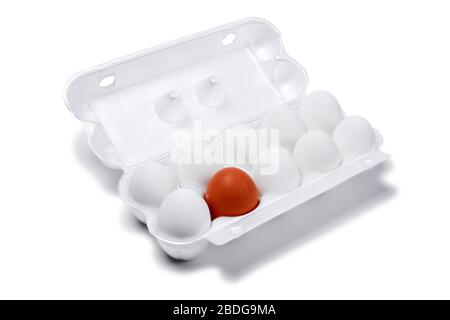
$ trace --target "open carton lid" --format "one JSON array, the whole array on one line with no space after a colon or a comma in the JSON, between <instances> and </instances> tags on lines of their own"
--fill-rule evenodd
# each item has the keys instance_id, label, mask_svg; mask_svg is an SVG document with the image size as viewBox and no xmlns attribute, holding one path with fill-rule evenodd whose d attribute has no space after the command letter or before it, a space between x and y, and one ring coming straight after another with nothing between
<instances>
[{"instance_id":1,"label":"open carton lid","mask_svg":"<svg viewBox=\"0 0 450 320\"><path fill-rule=\"evenodd\" d=\"M178 130L193 131L196 123L200 121L204 131L223 129L258 118L272 108L298 99L303 95L307 85L306 73L300 65L285 53L279 31L267 21L257 18L251 18L216 28L98 66L74 76L67 85L65 95L66 104L72 112L90 128L90 147L109 166L119 168L132 167L165 154L180 143L173 138Z\"/></svg>"}]
</instances>

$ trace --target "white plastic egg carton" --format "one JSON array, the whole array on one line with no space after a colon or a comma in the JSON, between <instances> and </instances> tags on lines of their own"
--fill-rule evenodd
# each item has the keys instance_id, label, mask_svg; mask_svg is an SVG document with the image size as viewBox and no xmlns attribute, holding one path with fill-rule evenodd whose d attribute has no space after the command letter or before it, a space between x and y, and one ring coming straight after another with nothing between
<instances>
[{"instance_id":1,"label":"white plastic egg carton","mask_svg":"<svg viewBox=\"0 0 450 320\"><path fill-rule=\"evenodd\" d=\"M107 167L123 169L124 174L119 184L120 195L139 219L147 224L149 230L168 254L177 259L191 259L203 251L209 242L221 246L262 224L386 160L388 155L379 151L382 141L381 136L374 130L376 141L370 151L343 161L340 166L330 172L305 176L301 185L293 191L284 194L261 196L260 205L253 211L240 217L223 217L213 220L210 230L198 238L188 241L171 241L161 236L154 227L158 208L150 208L136 202L130 195L129 180L138 169L149 162L159 162L174 170L174 165L170 163L170 151L178 145L170 138L175 129L191 130L193 121L201 120L206 129L224 129L243 124L257 125L261 118L270 111L281 106L298 108L305 94L307 83L306 71L284 51L279 31L270 23L260 18L250 18L213 29L103 64L73 76L66 85L65 100L71 112L82 121L88 134L88 142L91 149ZM155 181L154 186L163 188L163 182Z\"/></svg>"}]
</instances>

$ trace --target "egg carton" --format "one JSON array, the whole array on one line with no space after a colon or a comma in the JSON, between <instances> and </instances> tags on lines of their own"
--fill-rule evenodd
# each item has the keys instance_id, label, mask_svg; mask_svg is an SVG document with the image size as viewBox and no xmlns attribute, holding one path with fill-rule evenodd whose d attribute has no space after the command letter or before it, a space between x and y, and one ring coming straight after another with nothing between
<instances>
[{"instance_id":1,"label":"egg carton","mask_svg":"<svg viewBox=\"0 0 450 320\"><path fill-rule=\"evenodd\" d=\"M293 190L282 193L262 193L258 207L250 213L235 217L221 217L213 220L207 231L192 239L180 241L169 239L159 232L156 226L159 204L147 204L143 201L137 201L142 190L132 190L129 183L133 177L141 181L140 186L149 186L162 197L166 190L183 187L177 174L177 167L171 160L171 152L180 146L180 142L171 139L177 130L193 131L193 122L201 120L205 130L212 129L224 130L242 125L258 127L266 115L280 107L298 111L306 100L307 76L303 67L285 52L279 31L268 21L258 18L250 18L222 26L157 47L139 52L98 66L77 74L70 79L65 90L65 102L71 112L83 123L88 135L88 146L107 167L122 169L124 173L119 183L119 194L139 220L147 224L149 231L169 255L178 259L192 259L203 251L209 243L222 245L240 236L262 224L386 160L389 156L379 150L382 143L381 135L374 129L367 133L367 127L355 125L363 131L355 137L354 132L343 131L339 152L342 156L336 168L303 173L302 183ZM170 170L178 179L175 186L167 181L157 180L163 170ZM353 154L344 148L368 143L370 147ZM161 165L153 172L145 171L149 163ZM305 159L316 165L317 159ZM308 98L310 104L314 104L314 98ZM205 137L202 143L206 143L210 137ZM317 129L307 125L307 130ZM324 115L326 123L327 118L334 115ZM343 116L343 121L350 118Z\"/></svg>"}]
</instances>

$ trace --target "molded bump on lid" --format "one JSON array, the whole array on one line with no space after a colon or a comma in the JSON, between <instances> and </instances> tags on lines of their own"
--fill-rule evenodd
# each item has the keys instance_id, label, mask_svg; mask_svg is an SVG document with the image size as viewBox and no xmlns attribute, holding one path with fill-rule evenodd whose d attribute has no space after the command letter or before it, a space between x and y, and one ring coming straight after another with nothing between
<instances>
[{"instance_id":1,"label":"molded bump on lid","mask_svg":"<svg viewBox=\"0 0 450 320\"><path fill-rule=\"evenodd\" d=\"M284 60L279 60L274 64L272 72L272 82L274 86L278 92L284 99L288 100L292 100L303 95L306 89L307 83L307 79L305 71L301 66L297 64L290 61Z\"/></svg>"},{"instance_id":2,"label":"molded bump on lid","mask_svg":"<svg viewBox=\"0 0 450 320\"><path fill-rule=\"evenodd\" d=\"M154 107L155 113L159 119L169 124L178 124L184 121L187 117L188 112L181 94L177 91L174 90L167 93L160 98L156 103Z\"/></svg>"},{"instance_id":3,"label":"molded bump on lid","mask_svg":"<svg viewBox=\"0 0 450 320\"><path fill-rule=\"evenodd\" d=\"M273 27L266 23L256 23L251 26L250 25L249 36L250 39L254 39L251 44L251 49L254 55L258 60L265 61L270 60L278 56L282 49L282 45L279 33Z\"/></svg>"},{"instance_id":4,"label":"molded bump on lid","mask_svg":"<svg viewBox=\"0 0 450 320\"><path fill-rule=\"evenodd\" d=\"M221 78L216 75L213 75L201 81L197 86L195 92L196 97L200 104L204 105L205 107L212 108L218 108L222 106L226 103L226 94L223 89L221 82Z\"/></svg>"}]
</instances>

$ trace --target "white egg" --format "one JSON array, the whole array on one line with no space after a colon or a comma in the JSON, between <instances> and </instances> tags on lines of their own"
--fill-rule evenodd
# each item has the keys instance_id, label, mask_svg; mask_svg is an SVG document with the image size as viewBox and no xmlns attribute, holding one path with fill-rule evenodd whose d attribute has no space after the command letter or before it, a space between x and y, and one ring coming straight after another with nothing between
<instances>
[{"instance_id":1,"label":"white egg","mask_svg":"<svg viewBox=\"0 0 450 320\"><path fill-rule=\"evenodd\" d=\"M299 115L297 110L291 107L287 106L283 106L274 109L266 115L263 118L259 127L261 129L273 129L279 131L279 144L283 147L289 150L293 150L295 144L300 137L302 135L306 132L306 128L304 123Z\"/></svg>"},{"instance_id":2,"label":"white egg","mask_svg":"<svg viewBox=\"0 0 450 320\"><path fill-rule=\"evenodd\" d=\"M336 128L332 137L343 154L345 160L350 160L356 157L372 151L375 148L376 138L373 128L367 120L358 116L350 116L341 121Z\"/></svg>"},{"instance_id":3,"label":"white egg","mask_svg":"<svg viewBox=\"0 0 450 320\"><path fill-rule=\"evenodd\" d=\"M318 130L323 131L331 135L334 131L339 122L343 119L343 113L341 107L335 97L326 91L315 91L304 97L301 103L300 110L300 114L308 130Z\"/></svg>"},{"instance_id":4,"label":"white egg","mask_svg":"<svg viewBox=\"0 0 450 320\"><path fill-rule=\"evenodd\" d=\"M251 165L258 156L258 132L250 126L241 124L233 128L227 129L224 136L217 141L222 144L221 147L223 151L223 163L227 166L239 166L239 167Z\"/></svg>"},{"instance_id":5,"label":"white egg","mask_svg":"<svg viewBox=\"0 0 450 320\"><path fill-rule=\"evenodd\" d=\"M139 167L135 170L130 178L129 185L129 194L134 201L143 206L149 206L158 207L167 195L178 188L176 177L174 171L163 165L157 162L151 162Z\"/></svg>"},{"instance_id":6,"label":"white egg","mask_svg":"<svg viewBox=\"0 0 450 320\"><path fill-rule=\"evenodd\" d=\"M223 165L217 164L185 164L177 164L176 171L178 181L181 187L188 188L192 189L202 195L203 195L206 188L207 184L212 176L218 171L223 168Z\"/></svg>"},{"instance_id":7,"label":"white egg","mask_svg":"<svg viewBox=\"0 0 450 320\"><path fill-rule=\"evenodd\" d=\"M165 240L179 242L194 240L208 231L211 225L211 220L209 208L204 200L199 194L194 191L189 189L181 188L169 194L164 200L159 209L156 220L156 230L159 236Z\"/></svg>"},{"instance_id":8,"label":"white egg","mask_svg":"<svg viewBox=\"0 0 450 320\"><path fill-rule=\"evenodd\" d=\"M252 176L257 186L261 193L283 193L291 191L298 187L300 184L300 172L296 161L293 157L290 152L283 148L276 147L272 147L261 152L258 158L258 163L253 167Z\"/></svg>"},{"instance_id":9,"label":"white egg","mask_svg":"<svg viewBox=\"0 0 450 320\"><path fill-rule=\"evenodd\" d=\"M332 138L328 135L320 131L309 131L300 138L297 143L294 150L294 156L297 160L302 173L315 172L326 172L337 168L341 162L341 157L338 148Z\"/></svg>"}]
</instances>

